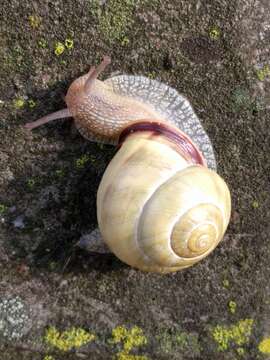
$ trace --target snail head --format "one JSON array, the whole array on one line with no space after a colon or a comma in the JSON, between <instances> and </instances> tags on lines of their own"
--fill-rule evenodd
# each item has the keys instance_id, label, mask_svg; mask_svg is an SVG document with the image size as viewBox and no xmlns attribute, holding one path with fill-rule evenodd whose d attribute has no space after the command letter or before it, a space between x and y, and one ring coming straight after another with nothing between
<instances>
[{"instance_id":1,"label":"snail head","mask_svg":"<svg viewBox=\"0 0 270 360\"><path fill-rule=\"evenodd\" d=\"M104 56L103 61L96 67L92 66L87 74L80 77L73 81L68 90L65 100L67 104L67 108L58 111L47 115L33 122L25 124L25 128L31 130L44 124L57 119L70 117L75 116L81 111L84 111L85 106L91 106L91 100L89 103L89 98L95 89L95 94L98 90L102 91L103 83L97 79L101 72L110 64L111 60L109 56Z\"/></svg>"}]
</instances>

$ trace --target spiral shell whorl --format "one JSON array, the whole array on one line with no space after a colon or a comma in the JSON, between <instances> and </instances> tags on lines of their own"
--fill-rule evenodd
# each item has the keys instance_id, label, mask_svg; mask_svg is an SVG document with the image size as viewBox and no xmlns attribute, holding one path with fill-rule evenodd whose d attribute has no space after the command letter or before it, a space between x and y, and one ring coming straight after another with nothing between
<instances>
[{"instance_id":1,"label":"spiral shell whorl","mask_svg":"<svg viewBox=\"0 0 270 360\"><path fill-rule=\"evenodd\" d=\"M221 225L222 223L222 213L217 206L210 204L200 204L187 211L179 220L174 227L171 238L171 245L175 253L179 256L186 258L193 258L210 252L218 243L223 230Z\"/></svg>"},{"instance_id":2,"label":"spiral shell whorl","mask_svg":"<svg viewBox=\"0 0 270 360\"><path fill-rule=\"evenodd\" d=\"M140 245L149 257L161 266L168 267L176 267L189 266L205 257L215 248L222 238L229 221L230 211L230 196L226 185L222 179L214 172L206 168L199 166L191 166L179 171L159 187L144 207L140 222Z\"/></svg>"},{"instance_id":3,"label":"spiral shell whorl","mask_svg":"<svg viewBox=\"0 0 270 360\"><path fill-rule=\"evenodd\" d=\"M214 172L202 166L192 166L173 149L144 134L135 133L128 137L106 170L99 188L97 201L98 221L102 236L113 253L126 263L142 270L166 273L175 271L192 265L210 253L217 245L221 239L227 227L230 215L230 196L228 188L222 179Z\"/></svg>"}]
</instances>

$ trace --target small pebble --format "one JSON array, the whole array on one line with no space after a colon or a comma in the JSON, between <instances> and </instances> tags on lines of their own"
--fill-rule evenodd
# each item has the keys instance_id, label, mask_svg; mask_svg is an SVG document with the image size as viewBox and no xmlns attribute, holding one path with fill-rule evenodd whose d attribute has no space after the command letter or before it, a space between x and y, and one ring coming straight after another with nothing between
<instances>
[{"instance_id":1,"label":"small pebble","mask_svg":"<svg viewBox=\"0 0 270 360\"><path fill-rule=\"evenodd\" d=\"M24 217L25 216L21 215L19 216L14 220L12 221L12 225L13 224L15 228L23 229L25 226L24 221Z\"/></svg>"}]
</instances>

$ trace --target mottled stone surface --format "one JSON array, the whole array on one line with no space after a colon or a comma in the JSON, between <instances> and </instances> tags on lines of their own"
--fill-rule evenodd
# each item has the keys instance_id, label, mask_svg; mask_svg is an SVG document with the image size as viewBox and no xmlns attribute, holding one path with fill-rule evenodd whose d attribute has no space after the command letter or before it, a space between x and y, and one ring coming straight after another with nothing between
<instances>
[{"instance_id":1,"label":"mottled stone surface","mask_svg":"<svg viewBox=\"0 0 270 360\"><path fill-rule=\"evenodd\" d=\"M115 357L119 359L133 355L155 359L264 359L270 356L261 352L267 348L267 340L259 349L259 344L270 336L269 172L270 45L270 5L268 0L163 0L109 0L105 1L85 0L30 1L2 0L0 15L0 284L0 337L1 359L109 359ZM168 83L189 99L213 143L219 171L231 188L233 209L231 222L223 242L209 257L194 267L178 273L164 276L142 273L126 266L110 254L90 254L76 246L80 238L96 228L96 193L103 171L115 152L113 147L94 144L86 141L74 130L71 120L60 120L29 133L22 128L23 124L65 106L63 98L71 81L88 70L90 65L98 63L104 54L112 55L113 62L103 75L103 79L118 73L139 74ZM95 340L66 353L55 345L70 333L74 344L80 344L84 331L95 333ZM45 342L47 331L53 327L60 337L53 342Z\"/></svg>"}]
</instances>

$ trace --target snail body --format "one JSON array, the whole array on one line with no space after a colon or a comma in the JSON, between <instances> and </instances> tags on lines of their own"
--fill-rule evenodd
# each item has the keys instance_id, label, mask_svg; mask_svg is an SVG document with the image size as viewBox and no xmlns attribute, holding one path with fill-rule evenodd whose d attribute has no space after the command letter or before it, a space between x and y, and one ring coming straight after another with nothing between
<instances>
[{"instance_id":1,"label":"snail body","mask_svg":"<svg viewBox=\"0 0 270 360\"><path fill-rule=\"evenodd\" d=\"M74 81L67 92L66 101L69 109L75 121L75 124L81 134L89 140L100 141L107 143L117 144L119 136L124 129L132 123L144 119L150 119L153 121L162 122L174 126L182 131L191 138L203 154L209 167L216 170L216 163L213 148L210 140L189 102L175 90L167 85L151 79L141 76L135 76L125 75L115 76L104 81L96 80L92 87L91 91L85 93L84 87L87 77L87 74Z\"/></svg>"},{"instance_id":2,"label":"snail body","mask_svg":"<svg viewBox=\"0 0 270 360\"><path fill-rule=\"evenodd\" d=\"M212 144L187 100L165 84L142 77L122 75L111 78L103 82L97 80L97 76L109 62L109 58L105 58L97 68L91 68L88 74L81 77L71 84L66 97L67 109L48 116L26 125L30 129L57 118L65 116L73 116L78 129L83 136L90 140L112 143L119 143L119 149L105 171L97 193L97 217L102 238L114 254L129 265L144 271L165 273L172 272L191 266L209 254L220 242L229 223L231 207L230 193L226 184L216 172L216 164Z\"/></svg>"}]
</instances>

